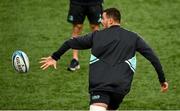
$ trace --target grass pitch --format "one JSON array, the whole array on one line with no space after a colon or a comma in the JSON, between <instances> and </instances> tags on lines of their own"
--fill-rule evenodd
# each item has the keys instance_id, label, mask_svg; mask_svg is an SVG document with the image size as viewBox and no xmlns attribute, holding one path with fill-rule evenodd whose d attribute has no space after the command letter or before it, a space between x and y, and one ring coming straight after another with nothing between
<instances>
[{"instance_id":1,"label":"grass pitch","mask_svg":"<svg viewBox=\"0 0 180 111\"><path fill-rule=\"evenodd\" d=\"M0 78L0 110L9 109L49 109L53 110L60 109L70 109L87 110L89 107L88 82L88 67L90 50L80 51L79 54L81 69L73 73L66 70L71 58L71 51L67 52L58 63L58 69L54 70L51 68L43 72L39 67L40 67L39 61L41 57L50 55L66 40L70 38L72 26L66 21L69 4L68 0L1 0L0 3ZM122 16L122 26L138 33L149 43L159 57L163 66L169 85L169 91L166 93L161 93L159 84L156 73L151 64L144 58L137 53L138 60L136 73L135 73L131 91L125 98L119 109L128 110L134 109L138 110L143 109L154 109L158 110L169 109L180 109L180 105L179 101L180 95L180 84L179 80L180 76L180 59L179 61L180 53L180 12L180 0L105 0L104 8L115 7L121 10ZM21 50L28 54L30 61L30 71L26 74L20 74L16 73L11 64L11 59L12 53L17 50ZM85 21L83 34L90 32L89 26L87 21Z\"/></svg>"}]
</instances>

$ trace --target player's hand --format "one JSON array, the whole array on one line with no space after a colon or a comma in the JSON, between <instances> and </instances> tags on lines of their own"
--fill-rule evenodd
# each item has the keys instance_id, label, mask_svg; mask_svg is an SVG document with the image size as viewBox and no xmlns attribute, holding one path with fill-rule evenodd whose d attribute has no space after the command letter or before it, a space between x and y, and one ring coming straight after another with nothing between
<instances>
[{"instance_id":1,"label":"player's hand","mask_svg":"<svg viewBox=\"0 0 180 111\"><path fill-rule=\"evenodd\" d=\"M57 64L56 60L55 60L50 56L48 57L44 57L40 59L42 60L38 63L42 64L40 68L43 70L47 69L49 66L53 66L56 70L56 64Z\"/></svg>"},{"instance_id":2,"label":"player's hand","mask_svg":"<svg viewBox=\"0 0 180 111\"><path fill-rule=\"evenodd\" d=\"M168 88L168 83L166 82L162 83L161 84L161 92L167 92Z\"/></svg>"}]
</instances>

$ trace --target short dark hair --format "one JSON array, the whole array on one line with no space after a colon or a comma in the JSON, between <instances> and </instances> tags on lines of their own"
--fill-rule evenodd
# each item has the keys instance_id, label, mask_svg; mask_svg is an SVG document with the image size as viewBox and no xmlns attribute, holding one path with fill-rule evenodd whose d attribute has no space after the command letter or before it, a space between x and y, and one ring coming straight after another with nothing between
<instances>
[{"instance_id":1,"label":"short dark hair","mask_svg":"<svg viewBox=\"0 0 180 111\"><path fill-rule=\"evenodd\" d=\"M107 9L106 9L102 12L105 12L107 16L107 17L111 18L116 21L120 23L121 19L121 14L119 10L115 8L109 8Z\"/></svg>"}]
</instances>

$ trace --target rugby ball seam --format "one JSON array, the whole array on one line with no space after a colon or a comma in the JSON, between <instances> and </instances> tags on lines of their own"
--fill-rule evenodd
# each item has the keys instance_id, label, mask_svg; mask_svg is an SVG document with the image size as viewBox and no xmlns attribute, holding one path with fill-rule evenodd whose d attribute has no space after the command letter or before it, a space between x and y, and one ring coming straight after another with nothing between
<instances>
[{"instance_id":1,"label":"rugby ball seam","mask_svg":"<svg viewBox=\"0 0 180 111\"><path fill-rule=\"evenodd\" d=\"M23 54L22 56L22 51L20 54L21 58L22 57L25 67L25 72L27 72L27 67Z\"/></svg>"}]
</instances>

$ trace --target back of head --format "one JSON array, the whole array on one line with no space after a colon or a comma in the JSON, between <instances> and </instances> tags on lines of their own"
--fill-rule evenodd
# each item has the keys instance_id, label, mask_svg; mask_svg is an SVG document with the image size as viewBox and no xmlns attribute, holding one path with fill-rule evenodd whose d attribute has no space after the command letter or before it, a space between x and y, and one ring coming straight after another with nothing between
<instances>
[{"instance_id":1,"label":"back of head","mask_svg":"<svg viewBox=\"0 0 180 111\"><path fill-rule=\"evenodd\" d=\"M102 12L105 13L106 13L107 17L111 18L118 23L120 23L121 19L121 14L119 10L115 8L109 8L107 9L106 9Z\"/></svg>"}]
</instances>

